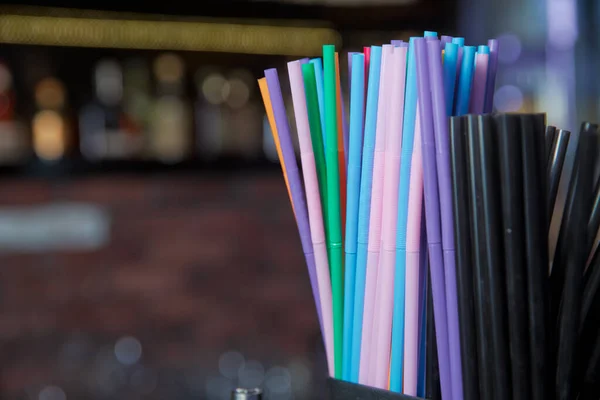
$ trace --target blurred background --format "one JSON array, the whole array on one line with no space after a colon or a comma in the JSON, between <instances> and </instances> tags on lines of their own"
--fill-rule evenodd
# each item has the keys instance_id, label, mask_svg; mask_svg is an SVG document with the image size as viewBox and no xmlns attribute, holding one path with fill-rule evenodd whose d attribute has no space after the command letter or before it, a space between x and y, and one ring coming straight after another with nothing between
<instances>
[{"instance_id":1,"label":"blurred background","mask_svg":"<svg viewBox=\"0 0 600 400\"><path fill-rule=\"evenodd\" d=\"M209 1L107 2L35 1L0 5L0 399L56 400L83 399L227 399L233 386L263 386L267 399L311 399L324 397L325 361L308 279L298 237L256 81L266 68L279 67L283 89L290 102L285 65L286 61L319 54L323 43L335 43L343 52L421 34L424 29L467 38L467 44L480 44L495 36L501 41L495 103L498 111L547 111L549 123L572 130L583 120L600 120L600 6L596 0L349 0ZM342 62L342 77L348 78Z\"/></svg>"}]
</instances>

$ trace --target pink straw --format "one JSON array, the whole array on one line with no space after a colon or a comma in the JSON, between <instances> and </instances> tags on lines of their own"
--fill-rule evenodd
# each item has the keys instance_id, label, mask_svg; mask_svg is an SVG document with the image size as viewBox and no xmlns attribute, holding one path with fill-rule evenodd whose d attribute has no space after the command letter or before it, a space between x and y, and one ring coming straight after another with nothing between
<instances>
[{"instance_id":1,"label":"pink straw","mask_svg":"<svg viewBox=\"0 0 600 400\"><path fill-rule=\"evenodd\" d=\"M298 135L308 211L310 231L313 247L316 267L318 288L321 302L325 347L329 373L333 377L334 364L333 345L333 328L332 293L322 213L320 195L315 162L312 145L301 65L301 61L288 62L288 69L295 117Z\"/></svg>"},{"instance_id":2,"label":"pink straw","mask_svg":"<svg viewBox=\"0 0 600 400\"><path fill-rule=\"evenodd\" d=\"M383 45L382 60L382 76L379 88L379 104L377 118L373 173L368 246L367 265L361 350L360 364L359 383L370 384L374 374L371 361L372 353L372 329L375 322L374 314L375 308L378 267L381 242L382 202L385 147L385 126L387 106L389 105L390 91L390 71L391 60L394 48L392 45Z\"/></svg>"},{"instance_id":3,"label":"pink straw","mask_svg":"<svg viewBox=\"0 0 600 400\"><path fill-rule=\"evenodd\" d=\"M406 248L405 303L405 321L404 364L403 374L404 380L404 394L417 396L419 333L419 288L420 266L420 253L422 218L423 180L421 137L420 114L419 107L417 107L417 115L415 125L415 143L411 165L411 173L409 193Z\"/></svg>"},{"instance_id":4,"label":"pink straw","mask_svg":"<svg viewBox=\"0 0 600 400\"><path fill-rule=\"evenodd\" d=\"M475 60L475 69L471 93L471 100L469 109L470 113L479 114L483 114L484 112L485 99L487 82L487 75L489 59L489 54L481 53L477 53Z\"/></svg>"},{"instance_id":5,"label":"pink straw","mask_svg":"<svg viewBox=\"0 0 600 400\"><path fill-rule=\"evenodd\" d=\"M374 337L375 363L372 367L375 371L375 378L372 385L381 389L388 389L392 322L396 244L396 236L398 205L398 192L404 109L404 100L406 73L407 46L395 48L391 60L391 82L387 85L391 86L391 99L390 108L387 113L387 120L383 192L382 241L382 250L379 270L376 312L378 316L376 323Z\"/></svg>"}]
</instances>

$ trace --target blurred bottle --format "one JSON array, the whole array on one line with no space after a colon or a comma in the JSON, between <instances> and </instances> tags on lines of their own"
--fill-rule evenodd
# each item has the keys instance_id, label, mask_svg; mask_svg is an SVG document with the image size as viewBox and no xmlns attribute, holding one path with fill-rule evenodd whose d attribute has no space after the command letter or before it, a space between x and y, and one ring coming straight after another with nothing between
<instances>
[{"instance_id":1,"label":"blurred bottle","mask_svg":"<svg viewBox=\"0 0 600 400\"><path fill-rule=\"evenodd\" d=\"M123 74L120 65L114 60L103 60L97 64L94 75L95 91L95 99L83 108L80 115L80 144L82 155L91 160L114 159L131 159L140 153L143 143L143 136L141 130L130 115L123 111Z\"/></svg>"},{"instance_id":2,"label":"blurred bottle","mask_svg":"<svg viewBox=\"0 0 600 400\"><path fill-rule=\"evenodd\" d=\"M231 394L231 400L262 400L262 392L259 388L249 389L242 388L238 388L233 390Z\"/></svg>"},{"instance_id":3,"label":"blurred bottle","mask_svg":"<svg viewBox=\"0 0 600 400\"><path fill-rule=\"evenodd\" d=\"M259 157L261 153L262 129L262 112L261 105L256 98L252 98L252 90L255 86L253 77L248 70L239 69L231 72L228 77L228 91L225 100L225 121L227 121L226 131L230 142L232 151L235 156L241 157L247 159L254 159Z\"/></svg>"},{"instance_id":4,"label":"blurred bottle","mask_svg":"<svg viewBox=\"0 0 600 400\"><path fill-rule=\"evenodd\" d=\"M12 74L8 66L0 62L0 164L13 164L21 162L26 158L29 152L29 141L26 134L26 130L21 121L18 120L15 109L15 92L13 86L13 79Z\"/></svg>"},{"instance_id":5,"label":"blurred bottle","mask_svg":"<svg viewBox=\"0 0 600 400\"><path fill-rule=\"evenodd\" d=\"M35 101L37 110L32 121L32 129L33 149L38 158L44 161L54 162L62 159L70 154L74 146L74 140L71 123L68 113L65 88L62 82L52 76L41 80L36 86L34 91L35 95Z\"/></svg>"},{"instance_id":6,"label":"blurred bottle","mask_svg":"<svg viewBox=\"0 0 600 400\"><path fill-rule=\"evenodd\" d=\"M147 63L141 59L130 59L125 62L124 69L124 110L126 114L132 122L136 130L138 130L141 136L147 139L152 108L151 83L150 69Z\"/></svg>"},{"instance_id":7,"label":"blurred bottle","mask_svg":"<svg viewBox=\"0 0 600 400\"><path fill-rule=\"evenodd\" d=\"M154 65L154 73L157 85L157 98L152 108L152 113L150 119L150 150L152 155L162 162L171 164L183 161L190 155L192 148L192 115L189 104L184 95L184 64L181 58L174 54L163 54L156 59Z\"/></svg>"},{"instance_id":8,"label":"blurred bottle","mask_svg":"<svg viewBox=\"0 0 600 400\"><path fill-rule=\"evenodd\" d=\"M223 118L222 105L225 101L225 97L229 89L227 79L215 69L207 68L198 71L196 75L197 100L194 107L195 119L195 134L197 146L197 150L203 159L208 160L213 160L221 155L226 144L224 139L223 127L224 123Z\"/></svg>"}]
</instances>

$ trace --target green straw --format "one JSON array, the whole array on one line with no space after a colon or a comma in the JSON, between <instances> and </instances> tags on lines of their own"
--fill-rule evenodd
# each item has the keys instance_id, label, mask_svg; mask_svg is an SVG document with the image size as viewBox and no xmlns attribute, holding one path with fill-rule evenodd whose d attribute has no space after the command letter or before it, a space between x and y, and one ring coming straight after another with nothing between
<instances>
[{"instance_id":1,"label":"green straw","mask_svg":"<svg viewBox=\"0 0 600 400\"><path fill-rule=\"evenodd\" d=\"M328 208L326 224L329 232L328 242L329 252L329 261L332 278L333 315L334 327L334 343L335 377L341 380L342 370L343 334L343 254L340 212L340 188L337 143L337 122L335 50L335 45L323 45L324 74L324 92L326 137L327 189L327 196Z\"/></svg>"},{"instance_id":2,"label":"green straw","mask_svg":"<svg viewBox=\"0 0 600 400\"><path fill-rule=\"evenodd\" d=\"M302 64L302 69L309 122L312 144L316 167L324 220L328 222L327 191L327 182L325 157L319 107L314 64L310 63ZM325 230L326 238L329 238L328 227L328 223L325 223ZM329 246L328 248L328 256L329 254Z\"/></svg>"}]
</instances>

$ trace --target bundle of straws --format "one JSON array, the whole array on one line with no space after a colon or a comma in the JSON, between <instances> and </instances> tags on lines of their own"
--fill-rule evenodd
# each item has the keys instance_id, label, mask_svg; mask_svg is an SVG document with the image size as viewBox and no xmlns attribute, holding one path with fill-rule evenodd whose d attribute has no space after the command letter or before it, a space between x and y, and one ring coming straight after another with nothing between
<instances>
[{"instance_id":1,"label":"bundle of straws","mask_svg":"<svg viewBox=\"0 0 600 400\"><path fill-rule=\"evenodd\" d=\"M573 133L546 125L545 115L491 114L498 48L496 40L478 48L464 45L464 40L426 32L424 37L364 49L363 53L349 53L349 120L344 106L338 54L332 45L323 46L323 59L290 61L288 70L302 166L301 180L277 72L270 68L259 82L302 243L323 336L330 376L410 395L435 397L436 378L442 399L597 399L600 387L600 247L597 240L600 223L600 135L597 124L583 123L579 132ZM573 150L571 174L563 171L569 145ZM564 206L556 202L560 184L567 188ZM557 226L557 240L550 235L550 226Z\"/></svg>"},{"instance_id":2,"label":"bundle of straws","mask_svg":"<svg viewBox=\"0 0 600 400\"><path fill-rule=\"evenodd\" d=\"M287 65L299 144L303 179L298 168L277 70L268 68L259 83L301 239L323 336L330 375L336 378L412 395L425 395L427 328L427 291L431 292L441 387L444 400L463 398L463 388L454 243L454 218L450 164L448 116L491 113L497 62L498 43L491 39L487 46L465 46L463 38L438 37L436 32L425 32L424 37L411 38L409 43L394 41L388 45L365 47L363 53L348 53L350 112L344 108L339 56L332 45L323 45L323 58L292 61Z\"/></svg>"}]
</instances>

